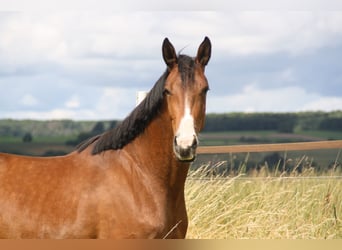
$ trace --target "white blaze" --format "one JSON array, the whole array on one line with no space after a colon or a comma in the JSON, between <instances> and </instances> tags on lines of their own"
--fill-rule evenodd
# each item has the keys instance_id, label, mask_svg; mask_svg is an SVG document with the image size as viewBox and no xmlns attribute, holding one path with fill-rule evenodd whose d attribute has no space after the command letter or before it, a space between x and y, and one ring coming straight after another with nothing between
<instances>
[{"instance_id":1,"label":"white blaze","mask_svg":"<svg viewBox=\"0 0 342 250\"><path fill-rule=\"evenodd\" d=\"M192 146L193 142L194 139L198 140L197 139L196 133L194 127L194 120L192 114L191 116L191 111L189 107L188 103L186 103L185 108L184 115L180 122L180 124L178 130L176 134L176 138L178 146L185 148Z\"/></svg>"}]
</instances>

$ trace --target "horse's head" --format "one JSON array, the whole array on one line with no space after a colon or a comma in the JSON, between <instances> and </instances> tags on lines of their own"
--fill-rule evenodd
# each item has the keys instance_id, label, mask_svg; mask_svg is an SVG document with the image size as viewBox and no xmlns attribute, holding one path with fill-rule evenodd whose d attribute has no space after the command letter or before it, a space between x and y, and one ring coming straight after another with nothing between
<instances>
[{"instance_id":1,"label":"horse's head","mask_svg":"<svg viewBox=\"0 0 342 250\"><path fill-rule=\"evenodd\" d=\"M183 55L177 55L173 46L167 38L164 40L162 48L164 60L168 68L169 74L165 82L164 93L166 100L167 109L171 118L174 135L173 149L176 156L180 161L194 161L196 154L196 150L198 143L198 133L204 127L206 100L206 94L209 88L204 72L211 55L211 44L207 36L198 48L197 56L193 58Z\"/></svg>"}]
</instances>

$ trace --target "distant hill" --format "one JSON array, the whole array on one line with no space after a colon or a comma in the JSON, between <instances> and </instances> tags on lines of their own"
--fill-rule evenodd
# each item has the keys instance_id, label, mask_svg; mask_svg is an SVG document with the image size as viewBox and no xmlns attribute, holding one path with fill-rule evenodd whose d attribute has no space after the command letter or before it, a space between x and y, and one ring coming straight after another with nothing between
<instances>
[{"instance_id":1,"label":"distant hill","mask_svg":"<svg viewBox=\"0 0 342 250\"><path fill-rule=\"evenodd\" d=\"M76 136L83 132L87 132L91 131L94 127L98 121L84 121L62 120L51 120L47 121L27 120L20 120L4 119L0 121L0 136L6 136L23 137L27 132L31 133L35 137L55 137L62 136L66 137L71 136ZM109 127L110 121L103 121L105 127Z\"/></svg>"},{"instance_id":2,"label":"distant hill","mask_svg":"<svg viewBox=\"0 0 342 250\"><path fill-rule=\"evenodd\" d=\"M342 131L342 111L336 111L334 112L310 112L288 113L238 113L216 114L208 114L204 131L209 132L240 131L265 131L269 130L276 131L283 133L292 133L298 131L316 130L335 131Z\"/></svg>"},{"instance_id":3,"label":"distant hill","mask_svg":"<svg viewBox=\"0 0 342 250\"><path fill-rule=\"evenodd\" d=\"M208 114L205 127L203 132L245 131L277 131L281 133L291 133L301 131L313 130L338 131L342 131L342 111L336 111L334 112L311 112L289 113L238 113L216 114ZM30 133L35 137L55 137L62 136L66 137L70 136L73 137L77 136L81 133L87 133L91 131L99 121L84 121L62 120L39 121L35 120L18 120L4 119L0 121L0 137L4 136L23 137L26 133ZM116 124L118 121L101 121L104 126L104 131L112 126L113 122Z\"/></svg>"},{"instance_id":4,"label":"distant hill","mask_svg":"<svg viewBox=\"0 0 342 250\"><path fill-rule=\"evenodd\" d=\"M219 145L231 145L308 141L331 140L342 140L342 111L334 112L312 112L290 113L242 113L208 114L205 127L200 136L200 145L204 146ZM118 121L83 121L61 120L40 121L32 120L18 120L2 119L0 123L0 152L14 153L18 154L42 156L63 155L75 150L75 145L86 139L116 126ZM339 153L334 150L299 152L288 153L288 157L295 159L304 155L318 167L326 168L339 161ZM217 162L222 161L231 163L235 166L240 166L245 160L245 154L237 154L234 159L227 161L227 155L220 156L210 155L199 155L197 162L193 166L207 162ZM277 152L276 158L273 151L270 155L260 154L250 155L247 168L252 168L265 161L280 162L283 156L282 152ZM271 161L266 157L272 157Z\"/></svg>"}]
</instances>

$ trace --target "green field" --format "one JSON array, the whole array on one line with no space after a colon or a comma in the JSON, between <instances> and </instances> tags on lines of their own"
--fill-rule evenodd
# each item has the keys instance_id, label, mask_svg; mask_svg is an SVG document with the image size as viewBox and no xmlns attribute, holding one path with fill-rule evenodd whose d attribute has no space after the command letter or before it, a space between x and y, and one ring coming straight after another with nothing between
<instances>
[{"instance_id":1,"label":"green field","mask_svg":"<svg viewBox=\"0 0 342 250\"><path fill-rule=\"evenodd\" d=\"M274 169L274 165L280 164L280 167L285 164L280 160L283 158L287 165L295 165L299 163L312 166L318 169L326 168L337 161L341 166L342 156L339 149L333 149L329 150L318 150L306 151L284 152L249 153L231 154L221 154L199 155L192 168L196 168L209 162L213 164L220 163L222 171L230 171L244 167L248 169L256 167L267 162L271 169ZM299 133L289 134L281 134L275 131L242 131L238 132L202 133L200 135L200 146L211 145L257 144L260 143L271 143L320 140L337 139L342 139L342 132L320 131L307 131ZM62 155L70 152L74 150L75 146L66 145L66 142L77 138L77 135L59 136L34 136L32 142L24 143L21 136L0 136L0 152L14 153L18 154L27 155L43 156L52 155Z\"/></svg>"},{"instance_id":2,"label":"green field","mask_svg":"<svg viewBox=\"0 0 342 250\"><path fill-rule=\"evenodd\" d=\"M293 133L280 133L276 131L238 131L216 132L206 132L200 134L200 144L203 146L209 146L245 144L275 143L296 142L314 141L327 140L342 140L342 131L327 131L317 130L297 131Z\"/></svg>"},{"instance_id":3,"label":"green field","mask_svg":"<svg viewBox=\"0 0 342 250\"><path fill-rule=\"evenodd\" d=\"M338 171L328 173L328 178L316 176L309 172L294 176L273 178L262 175L252 178L245 178L241 175L233 178L209 177L203 169L191 172L186 183L186 200L189 218L189 226L187 238L194 239L342 239L342 180Z\"/></svg>"},{"instance_id":4,"label":"green field","mask_svg":"<svg viewBox=\"0 0 342 250\"><path fill-rule=\"evenodd\" d=\"M286 134L275 131L240 131L218 132L207 132L199 134L200 146L249 144L270 143L295 142L327 140L342 140L342 132L338 131L319 131L313 130L311 131L298 131L295 133ZM11 152L23 154L43 155L45 151L57 149L64 151L67 153L74 149L73 148L65 145L66 141L77 139L77 134L72 134L68 135L55 135L33 136L33 141L30 143L22 143L22 136L0 136L0 151Z\"/></svg>"},{"instance_id":5,"label":"green field","mask_svg":"<svg viewBox=\"0 0 342 250\"><path fill-rule=\"evenodd\" d=\"M26 143L23 142L21 137L2 136L0 139L0 152L4 152L11 153L26 155L41 156L45 155L50 152L54 152L58 155L65 154L72 151L75 148L72 146L67 146L65 142L75 137L67 136L47 137L49 136L34 137L32 142Z\"/></svg>"}]
</instances>

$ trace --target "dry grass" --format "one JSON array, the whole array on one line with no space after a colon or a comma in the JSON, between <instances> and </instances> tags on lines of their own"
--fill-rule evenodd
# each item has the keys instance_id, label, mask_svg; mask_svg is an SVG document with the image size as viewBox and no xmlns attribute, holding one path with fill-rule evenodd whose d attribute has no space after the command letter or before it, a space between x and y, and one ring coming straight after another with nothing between
<instances>
[{"instance_id":1,"label":"dry grass","mask_svg":"<svg viewBox=\"0 0 342 250\"><path fill-rule=\"evenodd\" d=\"M208 169L204 167L190 174L186 186L186 197L189 220L189 226L187 238L214 239L331 239L342 238L342 178L314 178L311 173L305 173L298 178L279 177L275 178L266 177L246 178L239 176L233 178L211 177L205 177Z\"/></svg>"}]
</instances>

